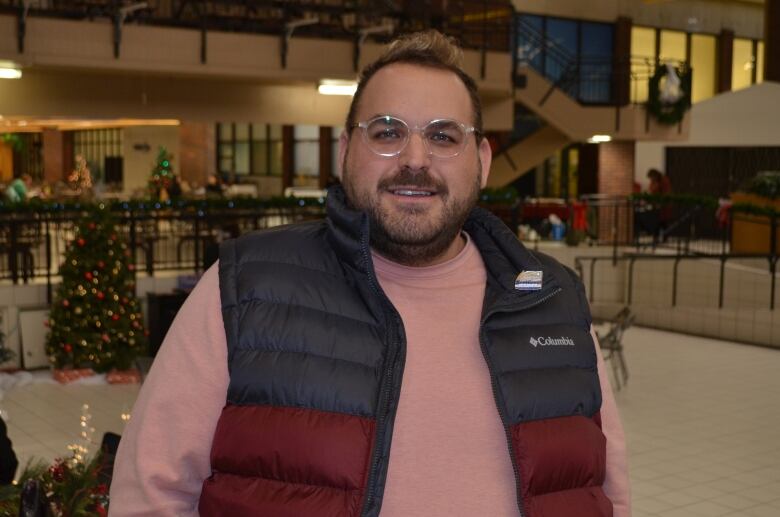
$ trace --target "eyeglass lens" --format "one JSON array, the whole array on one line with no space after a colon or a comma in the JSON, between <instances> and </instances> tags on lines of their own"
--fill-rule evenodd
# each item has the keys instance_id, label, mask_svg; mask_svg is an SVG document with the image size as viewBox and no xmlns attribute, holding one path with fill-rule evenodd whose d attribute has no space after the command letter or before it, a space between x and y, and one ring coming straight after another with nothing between
<instances>
[{"instance_id":1,"label":"eyeglass lens","mask_svg":"<svg viewBox=\"0 0 780 517\"><path fill-rule=\"evenodd\" d=\"M380 117L369 121L365 129L365 133L370 147L376 152L383 155L389 156L399 153L405 146L410 136L411 131L404 121L391 117ZM459 123L449 120L433 121L422 128L421 133L426 144L429 152L436 156L443 157L449 157L457 155L462 150L466 140L466 133Z\"/></svg>"}]
</instances>

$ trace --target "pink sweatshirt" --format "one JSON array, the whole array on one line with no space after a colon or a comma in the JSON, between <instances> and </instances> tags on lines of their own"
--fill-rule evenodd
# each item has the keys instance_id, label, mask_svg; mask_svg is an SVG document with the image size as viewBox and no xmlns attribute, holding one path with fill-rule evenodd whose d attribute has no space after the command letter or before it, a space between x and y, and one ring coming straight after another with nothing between
<instances>
[{"instance_id":1,"label":"pink sweatshirt","mask_svg":"<svg viewBox=\"0 0 780 517\"><path fill-rule=\"evenodd\" d=\"M382 517L438 516L517 516L514 476L505 435L494 401L488 371L477 339L486 275L481 256L471 241L457 257L445 263L425 268L408 268L374 255L377 278L403 319L407 340L407 355L392 445L382 513ZM228 383L226 341L220 308L217 266L207 271L175 319L141 391L120 444L111 489L110 516L152 515L161 516L195 516L203 480L211 474L209 456L215 427L225 402ZM615 506L614 517L630 517L628 472L623 431L599 351L599 370L603 394L602 423L607 440L607 477L604 490Z\"/></svg>"}]
</instances>

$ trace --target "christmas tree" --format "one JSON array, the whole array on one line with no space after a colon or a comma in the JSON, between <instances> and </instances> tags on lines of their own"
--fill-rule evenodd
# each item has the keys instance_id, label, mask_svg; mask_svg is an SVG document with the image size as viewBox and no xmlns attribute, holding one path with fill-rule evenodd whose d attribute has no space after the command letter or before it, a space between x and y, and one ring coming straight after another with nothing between
<instances>
[{"instance_id":1,"label":"christmas tree","mask_svg":"<svg viewBox=\"0 0 780 517\"><path fill-rule=\"evenodd\" d=\"M75 238L67 247L64 262L60 268L62 282L58 288L50 312L47 351L55 368L91 368L99 373L114 369L127 370L135 358L146 349L146 336L139 302L135 295L134 267L130 252L109 211L104 208L94 210L82 218L76 229Z\"/></svg>"},{"instance_id":2,"label":"christmas tree","mask_svg":"<svg viewBox=\"0 0 780 517\"><path fill-rule=\"evenodd\" d=\"M160 147L158 151L158 155L149 180L149 188L150 194L153 198L162 199L167 199L168 193L168 189L175 180L171 160L172 157L164 147Z\"/></svg>"}]
</instances>

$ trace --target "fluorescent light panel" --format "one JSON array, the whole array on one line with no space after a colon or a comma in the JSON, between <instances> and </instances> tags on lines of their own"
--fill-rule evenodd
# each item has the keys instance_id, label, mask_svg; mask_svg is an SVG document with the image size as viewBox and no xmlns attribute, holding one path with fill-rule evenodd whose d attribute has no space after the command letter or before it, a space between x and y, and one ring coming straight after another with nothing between
<instances>
[{"instance_id":1,"label":"fluorescent light panel","mask_svg":"<svg viewBox=\"0 0 780 517\"><path fill-rule=\"evenodd\" d=\"M601 143L610 142L613 138L609 135L594 135L588 139L587 142L590 143Z\"/></svg>"},{"instance_id":2,"label":"fluorescent light panel","mask_svg":"<svg viewBox=\"0 0 780 517\"><path fill-rule=\"evenodd\" d=\"M357 83L353 81L335 80L330 80L326 79L319 82L318 93L325 95L338 95L353 96L357 88Z\"/></svg>"}]
</instances>

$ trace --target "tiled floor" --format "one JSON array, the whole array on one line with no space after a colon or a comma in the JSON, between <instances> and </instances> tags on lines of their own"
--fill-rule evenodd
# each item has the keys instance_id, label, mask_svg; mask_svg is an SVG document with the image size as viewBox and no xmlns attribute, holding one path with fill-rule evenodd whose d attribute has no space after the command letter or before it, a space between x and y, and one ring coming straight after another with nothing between
<instances>
[{"instance_id":1,"label":"tiled floor","mask_svg":"<svg viewBox=\"0 0 780 517\"><path fill-rule=\"evenodd\" d=\"M631 376L627 387L617 393L629 444L634 517L780 516L780 351L687 336L643 328L631 328L624 339ZM78 442L83 403L88 404L97 441L105 430L121 432L123 425L121 416L132 404L138 390L133 386L68 386L34 383L8 391L0 406L8 413L10 435L21 462L32 455L49 459L67 454L67 444Z\"/></svg>"}]
</instances>

